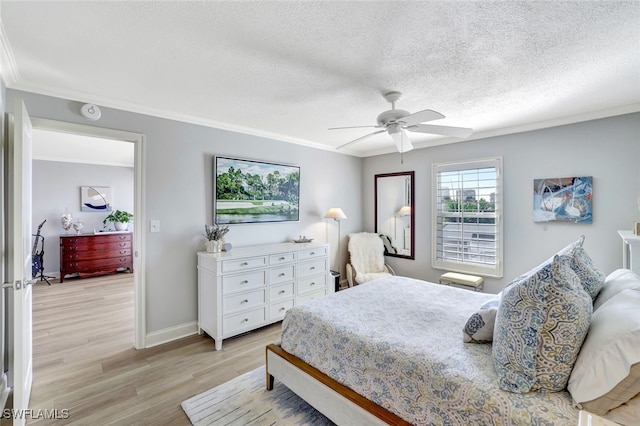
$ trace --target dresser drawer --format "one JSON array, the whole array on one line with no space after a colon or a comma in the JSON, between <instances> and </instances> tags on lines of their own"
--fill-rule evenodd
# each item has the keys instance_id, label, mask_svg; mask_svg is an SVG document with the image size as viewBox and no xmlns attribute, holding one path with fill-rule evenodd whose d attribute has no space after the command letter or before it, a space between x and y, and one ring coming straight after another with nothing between
<instances>
[{"instance_id":1,"label":"dresser drawer","mask_svg":"<svg viewBox=\"0 0 640 426\"><path fill-rule=\"evenodd\" d=\"M88 244L67 244L61 245L61 253L75 253L79 252L100 251L108 251L124 249L130 249L132 245L131 241L120 241L122 242L98 243L93 242Z\"/></svg>"},{"instance_id":2,"label":"dresser drawer","mask_svg":"<svg viewBox=\"0 0 640 426\"><path fill-rule=\"evenodd\" d=\"M270 279L270 283L273 284L280 283L288 281L292 281L295 277L295 268L293 264L288 266L271 269L269 271Z\"/></svg>"},{"instance_id":3,"label":"dresser drawer","mask_svg":"<svg viewBox=\"0 0 640 426\"><path fill-rule=\"evenodd\" d=\"M266 286L265 271L255 271L257 272L234 275L222 276L222 290L224 295L236 292L260 288Z\"/></svg>"},{"instance_id":4,"label":"dresser drawer","mask_svg":"<svg viewBox=\"0 0 640 426\"><path fill-rule=\"evenodd\" d=\"M122 267L126 267L131 264L132 260L131 256L123 256L121 257L104 259L73 261L69 261L63 262L63 271L69 271L86 272L99 270L106 267L115 268Z\"/></svg>"},{"instance_id":5,"label":"dresser drawer","mask_svg":"<svg viewBox=\"0 0 640 426\"><path fill-rule=\"evenodd\" d=\"M270 294L270 301L276 301L276 300L289 298L294 296L294 282L290 282L285 284L274 286L269 288Z\"/></svg>"},{"instance_id":6,"label":"dresser drawer","mask_svg":"<svg viewBox=\"0 0 640 426\"><path fill-rule=\"evenodd\" d=\"M328 255L327 254L327 248L325 247L317 247L312 249L302 250L298 252L298 260L302 260L320 257Z\"/></svg>"},{"instance_id":7,"label":"dresser drawer","mask_svg":"<svg viewBox=\"0 0 640 426\"><path fill-rule=\"evenodd\" d=\"M235 333L256 328L262 325L266 320L266 309L263 307L261 308L231 315L227 315L223 317L223 335L231 335Z\"/></svg>"},{"instance_id":8,"label":"dresser drawer","mask_svg":"<svg viewBox=\"0 0 640 426\"><path fill-rule=\"evenodd\" d=\"M287 310L294 306L294 299L288 299L280 302L272 303L270 307L270 320L279 320L283 319Z\"/></svg>"},{"instance_id":9,"label":"dresser drawer","mask_svg":"<svg viewBox=\"0 0 640 426\"><path fill-rule=\"evenodd\" d=\"M269 258L269 264L272 266L281 264L294 262L296 258L295 257L295 253L291 252L287 253L283 253L272 255Z\"/></svg>"},{"instance_id":10,"label":"dresser drawer","mask_svg":"<svg viewBox=\"0 0 640 426\"><path fill-rule=\"evenodd\" d=\"M266 304L265 289L246 293L242 293L234 295L226 296L223 299L223 314L226 314L248 309Z\"/></svg>"},{"instance_id":11,"label":"dresser drawer","mask_svg":"<svg viewBox=\"0 0 640 426\"><path fill-rule=\"evenodd\" d=\"M222 261L222 273L232 272L251 269L263 267L267 265L267 257L253 257L251 258L238 259L228 260Z\"/></svg>"},{"instance_id":12,"label":"dresser drawer","mask_svg":"<svg viewBox=\"0 0 640 426\"><path fill-rule=\"evenodd\" d=\"M303 278L298 279L298 295L322 289L324 291L326 288L326 274L323 274L315 276Z\"/></svg>"},{"instance_id":13,"label":"dresser drawer","mask_svg":"<svg viewBox=\"0 0 640 426\"><path fill-rule=\"evenodd\" d=\"M299 305L303 303L316 298L323 297L326 295L326 291L322 290L303 295L296 298L296 305Z\"/></svg>"},{"instance_id":14,"label":"dresser drawer","mask_svg":"<svg viewBox=\"0 0 640 426\"><path fill-rule=\"evenodd\" d=\"M110 251L75 251L67 252L63 253L62 258L63 261L90 260L110 258L126 256L131 256L131 248L121 248Z\"/></svg>"},{"instance_id":15,"label":"dresser drawer","mask_svg":"<svg viewBox=\"0 0 640 426\"><path fill-rule=\"evenodd\" d=\"M313 261L301 263L298 266L298 277L303 277L317 274L323 272L327 270L327 258L318 259Z\"/></svg>"}]
</instances>

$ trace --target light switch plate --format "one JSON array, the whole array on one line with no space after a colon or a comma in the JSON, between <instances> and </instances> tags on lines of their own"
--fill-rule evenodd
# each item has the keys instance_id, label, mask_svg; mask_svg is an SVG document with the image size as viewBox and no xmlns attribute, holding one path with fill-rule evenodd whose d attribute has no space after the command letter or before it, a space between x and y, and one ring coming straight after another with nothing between
<instances>
[{"instance_id":1,"label":"light switch plate","mask_svg":"<svg viewBox=\"0 0 640 426\"><path fill-rule=\"evenodd\" d=\"M150 232L152 233L156 233L160 232L160 224L159 220L150 220Z\"/></svg>"}]
</instances>

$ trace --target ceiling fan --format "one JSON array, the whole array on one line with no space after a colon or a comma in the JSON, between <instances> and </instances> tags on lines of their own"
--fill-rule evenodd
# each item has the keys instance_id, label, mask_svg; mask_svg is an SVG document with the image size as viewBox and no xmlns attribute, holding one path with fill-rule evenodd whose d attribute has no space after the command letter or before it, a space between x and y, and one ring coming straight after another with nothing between
<instances>
[{"instance_id":1,"label":"ceiling fan","mask_svg":"<svg viewBox=\"0 0 640 426\"><path fill-rule=\"evenodd\" d=\"M382 95L391 105L391 109L378 115L377 120L377 125L364 126L337 127L328 129L331 130L357 128L378 128L382 129L368 134L346 143L336 148L337 150L380 133L387 132L391 137L399 152L403 153L411 150L413 147L406 131L443 135L462 138L466 138L472 134L473 129L469 128L423 124L422 123L445 118L441 113L427 109L411 114L407 111L395 108L395 104L400 98L403 93L396 91L392 91Z\"/></svg>"}]
</instances>

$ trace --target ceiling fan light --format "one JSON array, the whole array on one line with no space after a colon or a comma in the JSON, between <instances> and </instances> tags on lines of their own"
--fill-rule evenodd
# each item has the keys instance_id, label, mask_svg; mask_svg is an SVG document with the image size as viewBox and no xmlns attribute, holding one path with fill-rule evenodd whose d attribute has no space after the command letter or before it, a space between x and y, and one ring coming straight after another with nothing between
<instances>
[{"instance_id":1,"label":"ceiling fan light","mask_svg":"<svg viewBox=\"0 0 640 426\"><path fill-rule=\"evenodd\" d=\"M401 153L407 152L413 149L411 142L408 137L407 133L400 128L396 126L393 131L389 127L389 133L392 138L394 143L396 146L397 150Z\"/></svg>"}]
</instances>

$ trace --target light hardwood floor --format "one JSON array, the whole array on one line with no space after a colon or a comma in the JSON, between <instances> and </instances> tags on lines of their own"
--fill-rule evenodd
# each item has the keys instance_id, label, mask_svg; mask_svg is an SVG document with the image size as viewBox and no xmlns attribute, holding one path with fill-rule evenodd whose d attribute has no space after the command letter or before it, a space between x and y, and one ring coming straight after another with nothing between
<instances>
[{"instance_id":1,"label":"light hardwood floor","mask_svg":"<svg viewBox=\"0 0 640 426\"><path fill-rule=\"evenodd\" d=\"M133 349L133 279L128 273L79 280L53 281L51 286L40 282L34 287L33 305L34 361L34 377L30 409L69 409L69 418L65 420L32 419L27 424L120 425L190 425L189 421L179 405L182 401L264 364L265 345L279 341L281 329L280 323L240 336L225 340L222 351L215 351L213 340L205 335L196 335L148 349L138 350Z\"/></svg>"}]
</instances>

